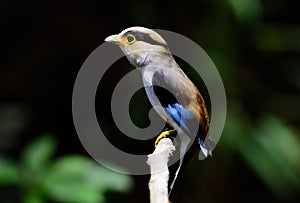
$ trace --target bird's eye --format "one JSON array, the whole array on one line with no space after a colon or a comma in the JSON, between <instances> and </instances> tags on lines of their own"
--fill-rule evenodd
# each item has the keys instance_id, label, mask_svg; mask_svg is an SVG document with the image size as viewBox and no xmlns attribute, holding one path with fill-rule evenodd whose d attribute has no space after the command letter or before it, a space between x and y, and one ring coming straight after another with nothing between
<instances>
[{"instance_id":1,"label":"bird's eye","mask_svg":"<svg viewBox=\"0 0 300 203\"><path fill-rule=\"evenodd\" d=\"M127 44L131 44L135 42L136 41L135 37L131 34L128 34L126 37Z\"/></svg>"}]
</instances>

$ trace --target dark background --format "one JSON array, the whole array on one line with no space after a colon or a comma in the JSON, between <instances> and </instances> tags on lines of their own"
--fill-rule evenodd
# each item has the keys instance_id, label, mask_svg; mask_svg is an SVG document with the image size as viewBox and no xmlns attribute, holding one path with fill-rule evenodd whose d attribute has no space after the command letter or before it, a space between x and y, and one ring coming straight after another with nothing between
<instances>
[{"instance_id":1,"label":"dark background","mask_svg":"<svg viewBox=\"0 0 300 203\"><path fill-rule=\"evenodd\" d=\"M184 1L151 1L147 2L135 1L77 1L52 2L44 1L1 1L0 6L1 40L0 81L0 148L1 156L8 157L16 162L20 161L23 149L44 133L50 133L58 142L55 158L75 154L88 155L78 139L72 120L72 92L76 76L82 64L91 52L101 44L108 35L115 34L128 27L138 25L150 28L169 30L186 36L200 45L208 54L216 65L222 77L226 91L228 103L228 113L225 129L213 157L201 162L195 159L186 170L174 193L173 202L298 202L300 191L300 140L299 136L300 120L299 108L300 100L300 18L298 8L293 1L248 0ZM101 82L103 90L99 87L96 102L97 115L104 128L114 136L113 141L119 144L122 149L132 150L142 154L151 152L153 140L143 143L133 141L127 144L119 137L109 113L110 95L115 85L124 74L133 69L123 58L116 63L106 75L106 80ZM132 190L122 193L109 191L104 193L107 202L148 202L148 176L135 176ZM147 126L149 120L145 119L149 105L142 90L134 102L138 104L133 115L138 126ZM0 201L19 202L24 198L19 186L1 184ZM55 197L48 197L46 202L56 202Z\"/></svg>"}]
</instances>

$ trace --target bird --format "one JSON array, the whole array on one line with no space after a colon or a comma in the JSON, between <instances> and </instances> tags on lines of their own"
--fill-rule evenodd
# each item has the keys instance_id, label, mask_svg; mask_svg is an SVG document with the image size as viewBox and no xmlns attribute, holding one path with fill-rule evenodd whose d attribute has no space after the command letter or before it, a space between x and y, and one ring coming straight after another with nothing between
<instances>
[{"instance_id":1,"label":"bird","mask_svg":"<svg viewBox=\"0 0 300 203\"><path fill-rule=\"evenodd\" d=\"M165 40L157 32L145 27L136 26L128 28L117 34L108 36L105 41L118 45L131 64L137 68L141 72L143 84L146 94L151 104L158 114L170 125L172 129L164 131L159 135L155 142L155 146L162 138L169 137L176 133L180 141L176 139L180 146L180 162L174 178L170 187L171 192L187 152L190 146L193 156L198 150L205 157L210 156L215 145L214 140L208 136L210 123L209 114L204 100L199 90L188 77L176 62Z\"/></svg>"}]
</instances>

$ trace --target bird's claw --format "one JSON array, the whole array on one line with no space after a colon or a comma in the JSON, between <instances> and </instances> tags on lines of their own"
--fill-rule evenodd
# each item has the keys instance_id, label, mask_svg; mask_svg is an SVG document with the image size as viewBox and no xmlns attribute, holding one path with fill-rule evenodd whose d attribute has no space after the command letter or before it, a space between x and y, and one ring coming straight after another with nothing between
<instances>
[{"instance_id":1,"label":"bird's claw","mask_svg":"<svg viewBox=\"0 0 300 203\"><path fill-rule=\"evenodd\" d=\"M154 144L155 149L157 145L158 145L159 141L163 139L164 138L169 138L173 140L174 140L175 137L174 136L170 136L174 133L175 133L175 131L173 128L172 130L168 130L163 132L157 137Z\"/></svg>"}]
</instances>

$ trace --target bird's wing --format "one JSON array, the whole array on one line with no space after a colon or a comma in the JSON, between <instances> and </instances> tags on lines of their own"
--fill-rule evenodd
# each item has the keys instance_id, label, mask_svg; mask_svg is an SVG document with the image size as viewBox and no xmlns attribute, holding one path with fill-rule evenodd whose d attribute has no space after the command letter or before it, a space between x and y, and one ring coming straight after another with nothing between
<instances>
[{"instance_id":1,"label":"bird's wing","mask_svg":"<svg viewBox=\"0 0 300 203\"><path fill-rule=\"evenodd\" d=\"M179 166L176 172L170 188L172 190L174 184L181 167L186 152L189 147L193 142L192 142L197 135L200 137L199 142L201 150L206 157L210 151L204 147L204 142L209 126L209 119L205 104L203 99L197 88L195 86L179 67L167 68L160 66L155 67L148 67L143 69L143 79L147 95L152 105L154 106L164 107L158 109L158 113L170 124L175 128L180 136L180 161Z\"/></svg>"},{"instance_id":2,"label":"bird's wing","mask_svg":"<svg viewBox=\"0 0 300 203\"><path fill-rule=\"evenodd\" d=\"M153 73L152 80L152 84L154 87L154 92L161 104L176 122L180 126L188 132L192 126L188 126L197 122L200 131L197 133L203 141L208 131L209 125L209 118L205 103L201 95L196 87L184 73L181 69L177 68L162 68L157 70Z\"/></svg>"}]
</instances>

